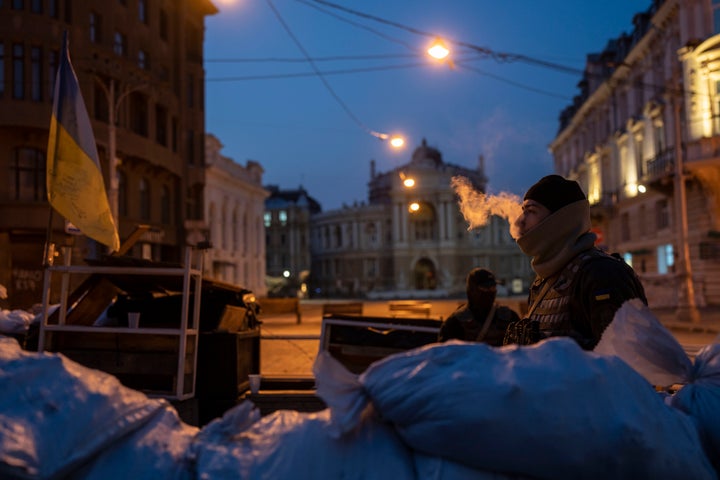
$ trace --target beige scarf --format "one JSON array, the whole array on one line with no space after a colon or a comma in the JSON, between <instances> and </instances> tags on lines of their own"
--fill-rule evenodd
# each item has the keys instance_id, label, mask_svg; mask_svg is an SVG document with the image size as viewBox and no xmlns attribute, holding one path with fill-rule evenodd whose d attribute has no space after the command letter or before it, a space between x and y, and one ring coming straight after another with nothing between
<instances>
[{"instance_id":1,"label":"beige scarf","mask_svg":"<svg viewBox=\"0 0 720 480\"><path fill-rule=\"evenodd\" d=\"M560 271L570 260L580 253L592 247L597 236L589 231L591 227L588 200L580 200L564 207L553 213L524 235L517 239L517 243L523 252L531 258L531 266L538 276L545 279Z\"/></svg>"}]
</instances>

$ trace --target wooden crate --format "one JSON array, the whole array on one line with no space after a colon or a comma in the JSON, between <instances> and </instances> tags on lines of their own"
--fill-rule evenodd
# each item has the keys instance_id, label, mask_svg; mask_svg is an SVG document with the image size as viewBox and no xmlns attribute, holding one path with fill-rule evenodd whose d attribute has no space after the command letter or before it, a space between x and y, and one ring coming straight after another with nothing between
<instances>
[{"instance_id":1,"label":"wooden crate","mask_svg":"<svg viewBox=\"0 0 720 480\"><path fill-rule=\"evenodd\" d=\"M87 367L103 371L116 377L125 386L153 395L173 395L177 386L178 357L181 337L158 334L147 334L107 332L84 332L52 331L47 333L47 340L45 350L60 353ZM195 345L194 334L188 334L183 368L184 376L183 393L192 393Z\"/></svg>"}]
</instances>

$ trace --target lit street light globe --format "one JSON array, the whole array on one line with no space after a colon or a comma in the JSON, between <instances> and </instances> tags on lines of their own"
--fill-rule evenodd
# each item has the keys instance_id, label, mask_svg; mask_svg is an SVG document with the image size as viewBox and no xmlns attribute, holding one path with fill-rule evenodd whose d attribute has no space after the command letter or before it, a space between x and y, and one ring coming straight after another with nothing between
<instances>
[{"instance_id":1,"label":"lit street light globe","mask_svg":"<svg viewBox=\"0 0 720 480\"><path fill-rule=\"evenodd\" d=\"M428 49L427 52L430 56L438 60L443 60L449 55L450 51L443 41L438 38L433 43Z\"/></svg>"},{"instance_id":2,"label":"lit street light globe","mask_svg":"<svg viewBox=\"0 0 720 480\"><path fill-rule=\"evenodd\" d=\"M394 148L400 148L404 146L405 142L404 138L396 135L396 136L391 137L390 141L390 145Z\"/></svg>"}]
</instances>

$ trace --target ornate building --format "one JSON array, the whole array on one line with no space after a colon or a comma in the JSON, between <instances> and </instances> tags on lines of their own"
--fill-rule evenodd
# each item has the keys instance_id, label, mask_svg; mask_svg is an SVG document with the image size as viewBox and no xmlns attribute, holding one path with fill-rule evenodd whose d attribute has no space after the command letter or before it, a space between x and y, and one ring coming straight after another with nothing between
<instances>
[{"instance_id":1,"label":"ornate building","mask_svg":"<svg viewBox=\"0 0 720 480\"><path fill-rule=\"evenodd\" d=\"M264 296L266 292L265 277L265 231L263 223L264 203L269 194L262 186L262 175L264 171L260 164L250 159L244 167L221 154L222 144L215 136L209 134L205 136L206 154L205 204L206 208L205 218L209 229L209 237L212 247L206 252L204 276L228 283L238 285L253 291L256 295Z\"/></svg>"},{"instance_id":2,"label":"ornate building","mask_svg":"<svg viewBox=\"0 0 720 480\"><path fill-rule=\"evenodd\" d=\"M311 227L311 217L321 211L321 205L303 188L283 190L273 184L265 187L271 193L265 202L264 224L266 235L266 262L268 294L275 296L305 296L307 292L307 282L311 267L310 235Z\"/></svg>"},{"instance_id":3,"label":"ornate building","mask_svg":"<svg viewBox=\"0 0 720 480\"><path fill-rule=\"evenodd\" d=\"M698 306L720 304L720 130L720 3L709 0L654 0L648 10L634 15L632 32L611 40L602 52L588 56L580 94L561 115L559 132L551 145L557 173L581 181L591 202L594 226L608 250L621 253L640 275L646 288L651 306L677 306L679 318L698 320L691 312Z\"/></svg>"},{"instance_id":4,"label":"ornate building","mask_svg":"<svg viewBox=\"0 0 720 480\"><path fill-rule=\"evenodd\" d=\"M183 248L198 229L203 230L204 140L204 90L203 41L205 16L218 12L210 0L136 0L81 2L68 0L0 1L0 171L7 172L0 184L0 283L8 287L11 306L26 307L41 299L42 259L50 209L46 199L45 164L54 84L63 34L68 31L70 55L92 123L111 207L116 216L121 242L140 224L150 226L129 254L155 260L181 261ZM74 243L77 260L97 255L99 246L82 238L65 238L63 220L55 214L52 225L52 241Z\"/></svg>"},{"instance_id":5,"label":"ornate building","mask_svg":"<svg viewBox=\"0 0 720 480\"><path fill-rule=\"evenodd\" d=\"M317 214L312 217L311 248L313 261L311 284L316 294L332 296L367 296L373 298L412 297L436 297L461 294L465 288L465 277L471 268L478 266L492 269L498 278L509 285L511 281L518 280L526 286L532 276L528 261L510 236L508 222L493 216L485 227L470 231L458 207L458 200L451 186L451 177L462 176L468 179L478 191L485 191L486 183L481 156L477 170L469 169L443 162L441 153L424 141L413 153L409 163L385 173L376 172L374 160L371 164L368 202ZM406 180L414 180L412 187Z\"/></svg>"}]
</instances>

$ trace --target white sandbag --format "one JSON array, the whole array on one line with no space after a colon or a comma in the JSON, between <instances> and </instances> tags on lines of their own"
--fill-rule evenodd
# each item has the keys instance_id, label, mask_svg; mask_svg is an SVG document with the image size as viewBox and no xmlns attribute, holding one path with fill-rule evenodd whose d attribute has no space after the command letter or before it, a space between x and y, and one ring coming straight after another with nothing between
<instances>
[{"instance_id":1,"label":"white sandbag","mask_svg":"<svg viewBox=\"0 0 720 480\"><path fill-rule=\"evenodd\" d=\"M604 332L594 351L600 354L617 356L623 360L653 385L666 387L687 382L690 377L693 366L688 356L680 344L670 331L660 323L651 310L638 299L633 299L625 302L617 311L613 320Z\"/></svg>"},{"instance_id":2,"label":"white sandbag","mask_svg":"<svg viewBox=\"0 0 720 480\"><path fill-rule=\"evenodd\" d=\"M716 474L701 448L696 428L687 416L665 404L649 383L619 359L584 351L570 338L552 338L528 347L511 346L498 348L479 343L452 342L432 345L388 357L370 366L359 378L379 415L394 424L401 438L412 448L427 454L440 456L480 470L552 479L716 478Z\"/></svg>"},{"instance_id":3,"label":"white sandbag","mask_svg":"<svg viewBox=\"0 0 720 480\"><path fill-rule=\"evenodd\" d=\"M667 398L666 403L690 415L696 422L705 451L716 469L720 469L720 345L716 344L705 346L696 356L693 363L677 340L657 319L650 309L636 299L625 302L616 313L613 321L606 330L594 352L610 355L617 355L654 385L663 386L682 385L681 389L675 394Z\"/></svg>"},{"instance_id":4,"label":"white sandbag","mask_svg":"<svg viewBox=\"0 0 720 480\"><path fill-rule=\"evenodd\" d=\"M164 409L158 410L151 419L137 430L119 439L90 459L84 466L73 473L73 479L92 480L188 480L196 478L192 473L194 469L192 463L187 460L187 451L199 429L183 423L172 406L166 405Z\"/></svg>"},{"instance_id":5,"label":"white sandbag","mask_svg":"<svg viewBox=\"0 0 720 480\"><path fill-rule=\"evenodd\" d=\"M696 355L694 366L687 383L675 394L668 399L670 404L686 413L696 420L702 441L709 458L717 470L720 471L720 344L716 343L705 347Z\"/></svg>"},{"instance_id":6,"label":"white sandbag","mask_svg":"<svg viewBox=\"0 0 720 480\"><path fill-rule=\"evenodd\" d=\"M233 428L224 428L221 422L214 422L203 430L194 443L192 455L195 461L197 478L224 479L283 480L350 479L396 480L415 479L411 455L391 428L369 417L359 422L357 430L338 439L331 435L329 429L330 422L328 409L314 414L285 410L281 410L266 416L243 430L233 432ZM248 409L251 402L245 402L234 409Z\"/></svg>"},{"instance_id":7,"label":"white sandbag","mask_svg":"<svg viewBox=\"0 0 720 480\"><path fill-rule=\"evenodd\" d=\"M482 471L440 457L428 455L415 451L413 457L417 478L423 480L529 480L531 478L517 475L509 475L498 473Z\"/></svg>"},{"instance_id":8,"label":"white sandbag","mask_svg":"<svg viewBox=\"0 0 720 480\"><path fill-rule=\"evenodd\" d=\"M0 309L0 334L18 334L27 332L30 324L34 318L33 314L24 310L12 310Z\"/></svg>"},{"instance_id":9,"label":"white sandbag","mask_svg":"<svg viewBox=\"0 0 720 480\"><path fill-rule=\"evenodd\" d=\"M58 354L28 352L21 350L16 340L0 336L0 478L32 478L43 479L62 478L125 435L136 430L151 419L156 412L165 408L168 402L160 399L150 400L145 394L123 387L115 377L99 371L86 368Z\"/></svg>"}]
</instances>

